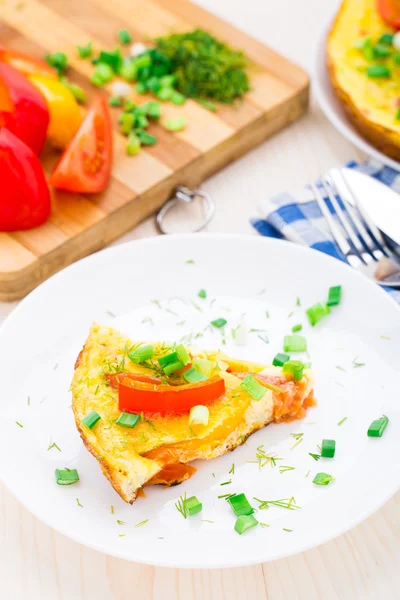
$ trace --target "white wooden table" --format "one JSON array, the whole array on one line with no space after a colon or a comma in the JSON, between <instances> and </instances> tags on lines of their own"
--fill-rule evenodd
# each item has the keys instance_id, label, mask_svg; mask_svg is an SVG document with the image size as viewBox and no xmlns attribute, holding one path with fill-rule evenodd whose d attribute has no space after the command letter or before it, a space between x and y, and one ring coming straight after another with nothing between
<instances>
[{"instance_id":1,"label":"white wooden table","mask_svg":"<svg viewBox=\"0 0 400 600\"><path fill-rule=\"evenodd\" d=\"M300 600L374 599L391 600L400 598L400 492L377 513L352 531L320 547L287 559L252 567L223 570L203 571L154 568L116 559L86 548L57 533L39 521L20 505L4 487L0 485L0 600L127 600L133 598L140 600ZM306 117L212 178L203 185L217 200L217 214L208 229L212 231L253 232L248 219L255 214L259 200L288 186L300 185L332 166L352 158L361 159L360 154L331 127L314 103ZM202 4L311 70L315 39L336 3L332 0L199 0ZM156 235L153 219L149 219L120 241ZM5 317L16 304L0 304L0 320Z\"/></svg>"}]
</instances>

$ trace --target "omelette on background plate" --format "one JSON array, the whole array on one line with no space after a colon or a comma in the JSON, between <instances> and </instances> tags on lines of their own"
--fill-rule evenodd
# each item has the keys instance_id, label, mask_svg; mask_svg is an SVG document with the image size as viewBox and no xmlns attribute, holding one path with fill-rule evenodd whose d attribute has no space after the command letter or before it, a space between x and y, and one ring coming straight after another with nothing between
<instances>
[{"instance_id":1,"label":"omelette on background plate","mask_svg":"<svg viewBox=\"0 0 400 600\"><path fill-rule=\"evenodd\" d=\"M99 462L104 473L120 496L128 503L133 503L145 485L163 484L168 486L182 482L192 476L196 469L188 464L197 459L209 459L221 455L243 443L249 435L270 423L303 418L308 407L314 404L312 375L300 361L291 360L285 355L276 355L273 366L240 361L228 357L220 352L199 351L182 345L169 345L159 342L149 344L133 342L111 327L94 324L87 340L77 359L71 387L76 425L87 448Z\"/></svg>"},{"instance_id":2,"label":"omelette on background plate","mask_svg":"<svg viewBox=\"0 0 400 600\"><path fill-rule=\"evenodd\" d=\"M400 33L396 35L396 31L400 28L400 0L343 0L342 4L329 33L326 48L327 67L334 90L348 117L357 129L378 148L391 157L400 160Z\"/></svg>"}]
</instances>

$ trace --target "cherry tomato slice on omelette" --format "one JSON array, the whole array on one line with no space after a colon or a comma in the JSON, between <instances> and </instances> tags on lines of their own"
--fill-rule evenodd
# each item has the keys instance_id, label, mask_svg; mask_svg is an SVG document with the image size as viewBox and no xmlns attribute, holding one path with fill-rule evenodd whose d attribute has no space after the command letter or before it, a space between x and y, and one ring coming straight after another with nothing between
<instances>
[{"instance_id":1,"label":"cherry tomato slice on omelette","mask_svg":"<svg viewBox=\"0 0 400 600\"><path fill-rule=\"evenodd\" d=\"M206 380L196 383L178 386L158 385L153 385L132 380L124 379L120 384L118 389L119 401L119 409L124 412L133 413L139 412L152 413L177 413L188 412L193 406L200 405L209 405L225 393L225 381L218 375L217 375Z\"/></svg>"},{"instance_id":2,"label":"cherry tomato slice on omelette","mask_svg":"<svg viewBox=\"0 0 400 600\"><path fill-rule=\"evenodd\" d=\"M10 131L3 127L0 131L0 179L1 183L0 204L0 231L12 231L29 229L44 223L50 214L50 194L42 167L38 157L27 145Z\"/></svg>"},{"instance_id":3,"label":"cherry tomato slice on omelette","mask_svg":"<svg viewBox=\"0 0 400 600\"><path fill-rule=\"evenodd\" d=\"M377 9L380 15L386 24L398 30L400 29L400 2L397 0L377 0Z\"/></svg>"},{"instance_id":4,"label":"cherry tomato slice on omelette","mask_svg":"<svg viewBox=\"0 0 400 600\"><path fill-rule=\"evenodd\" d=\"M67 147L49 181L55 188L77 193L94 193L101 192L107 185L111 176L112 156L112 130L110 114L105 99L98 95L83 121L75 136Z\"/></svg>"},{"instance_id":5,"label":"cherry tomato slice on omelette","mask_svg":"<svg viewBox=\"0 0 400 600\"><path fill-rule=\"evenodd\" d=\"M36 154L40 153L45 142L49 121L49 113L46 102L42 96L28 80L19 72L8 64L0 63L0 126L4 126L29 146Z\"/></svg>"},{"instance_id":6,"label":"cherry tomato slice on omelette","mask_svg":"<svg viewBox=\"0 0 400 600\"><path fill-rule=\"evenodd\" d=\"M57 72L40 59L32 58L32 57L15 50L8 49L0 45L0 62L9 64L24 75L41 75L58 79Z\"/></svg>"}]
</instances>

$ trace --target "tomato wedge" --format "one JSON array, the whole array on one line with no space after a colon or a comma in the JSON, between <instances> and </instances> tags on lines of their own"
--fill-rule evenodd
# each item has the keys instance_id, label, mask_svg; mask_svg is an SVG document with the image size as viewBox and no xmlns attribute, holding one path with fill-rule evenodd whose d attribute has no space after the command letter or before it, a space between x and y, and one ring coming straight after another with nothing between
<instances>
[{"instance_id":1,"label":"tomato wedge","mask_svg":"<svg viewBox=\"0 0 400 600\"><path fill-rule=\"evenodd\" d=\"M49 120L49 113L46 102L42 96L28 80L24 76L11 66L0 62L0 126L4 126L29 146L36 154L40 153L45 142Z\"/></svg>"},{"instance_id":2,"label":"tomato wedge","mask_svg":"<svg viewBox=\"0 0 400 600\"><path fill-rule=\"evenodd\" d=\"M141 382L157 385L161 384L162 380L158 378L150 376L138 374L120 372L118 373L108 373L105 375L106 379L111 387L118 390L119 385L123 379L128 379Z\"/></svg>"},{"instance_id":3,"label":"tomato wedge","mask_svg":"<svg viewBox=\"0 0 400 600\"><path fill-rule=\"evenodd\" d=\"M33 228L43 223L48 217L50 213L50 195L42 167L36 154L22 141L6 128L1 128L0 133L0 179L1 183L0 204L0 231L13 231Z\"/></svg>"},{"instance_id":4,"label":"tomato wedge","mask_svg":"<svg viewBox=\"0 0 400 600\"><path fill-rule=\"evenodd\" d=\"M177 413L188 412L192 407L200 404L205 405L209 405L225 393L225 382L218 374L206 380L196 383L178 386L158 385L159 386L127 379L123 379L118 388L119 396L119 409L124 412L132 413L136 412L155 413Z\"/></svg>"},{"instance_id":5,"label":"tomato wedge","mask_svg":"<svg viewBox=\"0 0 400 600\"><path fill-rule=\"evenodd\" d=\"M112 128L110 114L105 99L99 96L94 102L73 139L67 147L50 179L50 184L56 188L78 193L94 193L101 192L107 185L111 176L112 156Z\"/></svg>"},{"instance_id":6,"label":"tomato wedge","mask_svg":"<svg viewBox=\"0 0 400 600\"><path fill-rule=\"evenodd\" d=\"M9 64L24 75L43 75L57 79L58 77L57 72L40 59L33 58L23 53L0 46L0 62Z\"/></svg>"},{"instance_id":7,"label":"tomato wedge","mask_svg":"<svg viewBox=\"0 0 400 600\"><path fill-rule=\"evenodd\" d=\"M377 0L377 9L380 15L386 24L398 30L400 29L400 2L397 0Z\"/></svg>"}]
</instances>

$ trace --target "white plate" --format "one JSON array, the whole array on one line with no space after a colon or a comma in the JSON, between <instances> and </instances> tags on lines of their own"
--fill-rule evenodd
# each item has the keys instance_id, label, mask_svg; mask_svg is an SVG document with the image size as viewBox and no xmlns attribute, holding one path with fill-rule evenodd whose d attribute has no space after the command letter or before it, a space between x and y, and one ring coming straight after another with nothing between
<instances>
[{"instance_id":1,"label":"white plate","mask_svg":"<svg viewBox=\"0 0 400 600\"><path fill-rule=\"evenodd\" d=\"M356 525L381 506L398 488L400 476L400 405L398 399L398 358L400 354L400 311L387 294L342 263L320 253L290 243L249 236L202 234L152 238L114 247L77 262L41 285L18 306L0 330L0 362L3 374L0 401L0 473L3 481L21 502L41 520L75 540L106 553L131 560L173 567L228 567L282 558L322 543ZM318 406L309 410L306 420L270 426L252 436L245 445L218 459L197 462L198 472L183 485L165 490L158 487L146 490L147 498L126 506L105 479L95 459L83 447L73 421L68 389L75 360L93 320L112 324L138 338L176 339L202 330L216 316L228 319L225 347L219 330L196 340L207 347L222 347L231 355L269 362L282 347L283 337L295 323L303 323L315 375ZM275 507L257 513L257 517L271 527L253 529L241 537L233 530L235 517L221 495L230 491L270 500L294 496L301 509L293 511ZM307 323L304 308L325 299L330 285L343 285L343 303L313 330ZM197 496L204 503L201 515L184 520L173 505L184 492ZM281 475L277 467L260 469L252 461L259 445L282 458L277 464L297 467ZM247 312L248 328L267 329L267 333L251 332L248 346L237 346L231 338L231 329L237 325L243 312ZM81 482L68 488L55 485L54 468L77 467ZM336 439L338 452L333 460L322 459L317 463L310 457L324 437ZM391 417L383 438L367 438L368 424L383 414ZM335 476L337 481L324 488L311 482L318 470ZM293 449L292 433L304 433L303 442ZM209 296L205 301L196 296L199 289L205 288ZM178 299L192 299L202 312ZM354 368L352 362L355 358L366 366ZM54 441L62 451L47 449ZM133 525L148 519L140 529ZM158 298L162 308L151 302ZM230 478L231 485L219 485ZM229 474L233 462L236 472Z\"/></svg>"},{"instance_id":2,"label":"white plate","mask_svg":"<svg viewBox=\"0 0 400 600\"><path fill-rule=\"evenodd\" d=\"M382 163L398 171L400 170L400 163L381 152L359 133L349 120L341 104L335 94L331 84L326 65L326 44L327 36L331 26L331 23L328 28L324 30L316 46L314 53L314 61L312 81L315 94L318 103L328 119L337 130L346 138L362 151Z\"/></svg>"}]
</instances>

